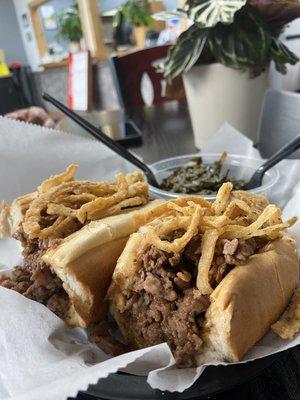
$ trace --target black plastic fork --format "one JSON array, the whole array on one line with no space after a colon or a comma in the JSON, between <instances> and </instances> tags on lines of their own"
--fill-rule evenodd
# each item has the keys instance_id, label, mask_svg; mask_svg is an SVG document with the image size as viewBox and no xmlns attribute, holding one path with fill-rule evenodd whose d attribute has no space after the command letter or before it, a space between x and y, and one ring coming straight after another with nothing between
<instances>
[{"instance_id":1,"label":"black plastic fork","mask_svg":"<svg viewBox=\"0 0 300 400\"><path fill-rule=\"evenodd\" d=\"M263 177L266 171L267 171L272 167L281 161L286 158L300 148L300 135L299 135L278 151L270 158L259 167L249 181L249 182L244 185L244 190L249 190L261 186Z\"/></svg>"},{"instance_id":2,"label":"black plastic fork","mask_svg":"<svg viewBox=\"0 0 300 400\"><path fill-rule=\"evenodd\" d=\"M149 183L153 186L159 188L160 186L157 181L155 176L148 165L143 162L132 154L121 145L116 142L110 138L98 128L83 118L53 97L46 93L42 94L43 99L50 103L60 110L95 138L111 149L113 151L123 158L135 165L142 170L145 174Z\"/></svg>"}]
</instances>

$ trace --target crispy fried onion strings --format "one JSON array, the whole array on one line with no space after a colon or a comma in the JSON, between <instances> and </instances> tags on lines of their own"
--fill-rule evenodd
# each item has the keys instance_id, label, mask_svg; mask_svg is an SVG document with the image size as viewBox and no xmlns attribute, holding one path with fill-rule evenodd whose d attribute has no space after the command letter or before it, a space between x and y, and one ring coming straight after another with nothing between
<instances>
[{"instance_id":1,"label":"crispy fried onion strings","mask_svg":"<svg viewBox=\"0 0 300 400\"><path fill-rule=\"evenodd\" d=\"M149 223L139 230L145 235L145 243L152 245L161 250L170 253L178 253L182 252L191 239L196 235L201 235L201 254L198 266L196 285L202 294L210 294L213 290L210 284L210 278L209 274L218 240L223 239L249 239L253 237L264 237L270 241L281 237L283 231L291 226L298 220L294 217L283 223L281 216L281 211L277 206L269 204L265 197L241 191L233 192L231 183L226 183L219 189L215 202L210 203L199 197L183 197L160 205L143 216L138 218L143 218L143 223ZM174 232L181 232L181 236L175 235L173 240L169 240Z\"/></svg>"},{"instance_id":2,"label":"crispy fried onion strings","mask_svg":"<svg viewBox=\"0 0 300 400\"><path fill-rule=\"evenodd\" d=\"M64 237L75 231L87 222L116 214L127 208L139 206L148 203L148 186L144 178L142 173L136 172L130 173L126 175L120 173L116 175L116 180L114 183L104 182L74 181L74 174L77 169L77 165L70 165L64 173L51 177L45 181L39 186L36 198L32 201L26 213L23 223L23 228L26 234L31 238L50 238Z\"/></svg>"}]
</instances>

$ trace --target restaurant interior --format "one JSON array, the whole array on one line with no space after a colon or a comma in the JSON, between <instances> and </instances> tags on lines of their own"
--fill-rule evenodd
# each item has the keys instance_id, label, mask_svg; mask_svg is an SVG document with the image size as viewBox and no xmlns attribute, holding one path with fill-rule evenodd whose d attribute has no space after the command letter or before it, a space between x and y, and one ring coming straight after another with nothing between
<instances>
[{"instance_id":1,"label":"restaurant interior","mask_svg":"<svg viewBox=\"0 0 300 400\"><path fill-rule=\"evenodd\" d=\"M48 93L64 104L68 104L73 109L115 138L134 135L127 143L138 142L141 133L139 124L123 126L138 108L153 106L163 113L183 107L186 111L184 124L191 120L196 148L200 149L226 121L259 145L265 140L263 129L280 131L281 109L277 110L282 101L289 107L297 106L297 96L288 96L299 91L299 67L297 63L287 64L284 75L271 63L267 71L253 79L246 80L244 75L231 74L215 65L206 66L205 86L199 79L195 67L187 78L175 73L174 79L164 79L163 64L170 47L176 43L178 37L192 22L171 12L184 6L184 1L177 0L151 1L138 6L138 13L134 9L134 1L80 1L76 4L71 0L21 0L7 1L1 0L0 31L1 66L0 116L34 106L40 107L49 114L48 124L52 122L57 129L72 130L79 134L83 132L53 106L42 98L42 93ZM288 25L281 36L282 40L296 56L300 56L300 24L297 19ZM78 53L87 57L83 80L74 78L74 87L71 76L72 55ZM271 101L265 96L267 89L277 91ZM196 100L193 91L199 88L194 85L202 85L201 94ZM226 92L232 88L232 101L228 105ZM276 138L278 149L285 139ZM168 19L159 16L165 12L169 13ZM212 106L213 99L218 98L218 103ZM270 118L270 114L275 114L277 119ZM203 114L197 112L199 108L203 108Z\"/></svg>"},{"instance_id":2,"label":"restaurant interior","mask_svg":"<svg viewBox=\"0 0 300 400\"><path fill-rule=\"evenodd\" d=\"M221 188L230 178L234 189L268 196L271 203L283 209L283 217L292 218L300 208L300 2L295 0L5 0L0 0L0 212L2 199L10 202L16 197L34 190L44 179L64 169L75 160L81 160L88 179L111 180L120 167L127 173L142 169L149 184L149 198L175 201L177 209L182 206L177 196L204 196L205 201L217 201ZM27 378L29 371L13 374L13 364L1 358L3 322L0 314L0 399L74 399L81 400L104 399L127 399L300 400L300 343L299 334L288 345L269 337L246 356L245 363L226 367L219 365L195 370L194 364L183 364L184 369L176 369L165 353L155 352L119 362L118 367L107 367L105 355L101 374L84 378L84 371L70 362L66 367L66 382L49 371L48 375L53 387L43 381L51 362L43 367L40 355L42 383ZM62 333L56 341L50 341L57 350L69 355L75 352L76 334L67 346L60 344L65 340ZM296 221L289 219L284 226L279 208L275 217L281 221L277 231L293 225ZM296 246L300 249L300 223L295 225ZM300 332L300 293L298 288L298 315L296 319ZM186 205L185 213L179 215L178 221L187 217L191 205ZM1 294L2 249L0 245L0 302ZM258 236L270 228L266 219ZM92 361L80 361L82 365L95 367ZM4 373L6 362L10 365L8 379ZM240 211L250 214L249 207L244 204ZM215 213L214 218L224 218L228 214ZM36 167L37 159L42 165L40 173ZM164 367L162 375L152 371ZM20 179L6 176L20 174ZM58 355L52 358L59 364ZM24 182L28 177L28 191ZM238 227L243 232L245 224Z\"/></svg>"}]
</instances>

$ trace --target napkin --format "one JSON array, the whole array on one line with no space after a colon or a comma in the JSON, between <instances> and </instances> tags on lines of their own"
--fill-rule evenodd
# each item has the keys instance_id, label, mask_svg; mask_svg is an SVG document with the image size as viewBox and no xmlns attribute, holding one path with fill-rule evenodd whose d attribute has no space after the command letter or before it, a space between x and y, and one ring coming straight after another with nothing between
<instances>
[{"instance_id":1,"label":"napkin","mask_svg":"<svg viewBox=\"0 0 300 400\"><path fill-rule=\"evenodd\" d=\"M147 382L156 389L182 392L192 385L201 375L206 366L187 369L176 369L175 361L169 348L165 343L153 347L132 352L114 358L110 358L89 341L86 330L66 328L62 321L42 305L25 298L19 294L0 287L0 398L21 400L64 400L70 397L75 397L79 390L85 390L89 385L121 369L130 373L147 375ZM71 161L80 164L78 177L88 179L109 179L118 171L130 171L134 168L94 140L18 122L0 118L0 198L10 201L15 197L33 190L48 176L62 171ZM274 194L280 203L285 206L285 217L300 214L300 191L299 178L300 168L298 160L286 160L280 168L283 177L280 191ZM217 152L225 150L237 154L245 154L259 159L258 151L252 147L252 142L226 124L212 139L203 151L208 152ZM300 344L300 336L291 341L283 341L270 332L248 353L243 362L266 356ZM8 270L20 262L20 249L13 239L0 240L0 270ZM300 228L299 223L290 231L296 238L300 251Z\"/></svg>"},{"instance_id":2,"label":"napkin","mask_svg":"<svg viewBox=\"0 0 300 400\"><path fill-rule=\"evenodd\" d=\"M52 174L60 173L71 163L79 164L80 167L76 175L79 179L101 180L106 179L112 179L117 172L127 172L137 169L95 139L58 131L0 117L0 198L9 202L15 197L36 190L37 185Z\"/></svg>"}]
</instances>

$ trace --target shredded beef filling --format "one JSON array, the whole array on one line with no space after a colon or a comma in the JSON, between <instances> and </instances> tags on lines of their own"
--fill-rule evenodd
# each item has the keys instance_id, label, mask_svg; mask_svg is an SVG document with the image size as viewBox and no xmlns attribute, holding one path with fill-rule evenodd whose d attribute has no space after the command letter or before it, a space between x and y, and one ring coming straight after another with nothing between
<instances>
[{"instance_id":1,"label":"shredded beef filling","mask_svg":"<svg viewBox=\"0 0 300 400\"><path fill-rule=\"evenodd\" d=\"M5 287L16 291L29 298L45 305L61 318L65 318L69 307L69 299L62 285L62 281L54 274L51 271L47 265L42 261L42 257L50 245L54 245L60 241L56 239L51 240L47 239L29 239L21 227L15 234L14 238L20 241L24 249L22 253L24 260L24 265L15 267L10 278L1 277L0 284Z\"/></svg>"},{"instance_id":2,"label":"shredded beef filling","mask_svg":"<svg viewBox=\"0 0 300 400\"><path fill-rule=\"evenodd\" d=\"M205 314L210 302L208 296L201 295L196 286L197 266L201 253L201 236L195 236L186 247L182 254L169 254L158 249L154 246L149 246L144 253L139 256L138 261L141 267L137 278L125 300L124 306L120 311L126 319L128 330L128 339L133 337L133 342L140 347L152 346L164 342L168 343L173 353L179 367L192 367L196 366L195 356L202 345L201 330ZM215 255L210 271L210 282L212 287L216 287L231 269L245 261L248 257L257 252L260 246L255 239L243 240L234 239L230 240L218 240ZM172 238L165 238L165 240L172 240Z\"/></svg>"}]
</instances>

